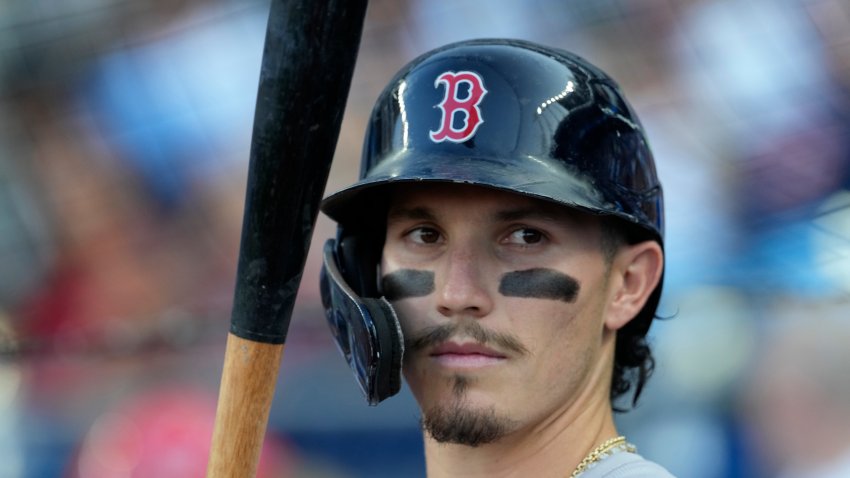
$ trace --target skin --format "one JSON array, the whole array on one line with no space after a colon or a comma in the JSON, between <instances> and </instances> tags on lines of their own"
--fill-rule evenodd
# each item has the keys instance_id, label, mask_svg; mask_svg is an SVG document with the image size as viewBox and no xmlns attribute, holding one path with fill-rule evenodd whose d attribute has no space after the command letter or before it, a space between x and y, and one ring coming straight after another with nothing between
<instances>
[{"instance_id":1,"label":"skin","mask_svg":"<svg viewBox=\"0 0 850 478\"><path fill-rule=\"evenodd\" d=\"M424 184L407 186L393 194L381 267L386 276L406 270L433 272L433 291L425 295L397 297L394 302L408 346L404 364L404 375L423 412L424 421L444 410L489 416L503 427L497 440L479 444L440 443L431 433L425 433L426 463L430 477L469 476L568 476L583 457L601 442L617 435L608 398L613 361L616 330L635 317L659 280L663 257L659 246L654 241L622 247L609 262L602 254L599 218L523 196L473 186ZM539 281L545 293L535 294L515 282L521 275ZM552 292L574 281L574 292Z\"/></svg>"}]
</instances>

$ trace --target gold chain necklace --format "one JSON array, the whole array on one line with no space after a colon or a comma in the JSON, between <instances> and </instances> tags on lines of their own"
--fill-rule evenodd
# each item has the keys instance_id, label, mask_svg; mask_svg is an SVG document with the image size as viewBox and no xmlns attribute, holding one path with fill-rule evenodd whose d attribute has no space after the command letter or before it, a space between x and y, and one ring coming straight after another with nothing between
<instances>
[{"instance_id":1,"label":"gold chain necklace","mask_svg":"<svg viewBox=\"0 0 850 478\"><path fill-rule=\"evenodd\" d=\"M610 439L604 442L584 457L570 476L570 478L576 478L586 471L588 467L609 455L616 448L620 448L621 451L636 452L636 447L632 444L626 442L625 435Z\"/></svg>"}]
</instances>

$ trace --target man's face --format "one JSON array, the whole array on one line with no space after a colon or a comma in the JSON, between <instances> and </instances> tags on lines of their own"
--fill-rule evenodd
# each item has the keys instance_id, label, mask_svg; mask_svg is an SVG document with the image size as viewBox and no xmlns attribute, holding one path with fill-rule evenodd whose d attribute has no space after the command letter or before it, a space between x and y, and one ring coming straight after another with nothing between
<instances>
[{"instance_id":1,"label":"man's face","mask_svg":"<svg viewBox=\"0 0 850 478\"><path fill-rule=\"evenodd\" d=\"M406 344L404 374L423 411L423 424L435 440L475 445L489 442L516 431L533 432L535 426L581 402L608 400L614 332L604 328L604 314L609 295L608 266L601 249L601 230L598 218L516 194L460 185L415 185L397 189L390 207L382 262L383 290L399 314Z\"/></svg>"}]
</instances>

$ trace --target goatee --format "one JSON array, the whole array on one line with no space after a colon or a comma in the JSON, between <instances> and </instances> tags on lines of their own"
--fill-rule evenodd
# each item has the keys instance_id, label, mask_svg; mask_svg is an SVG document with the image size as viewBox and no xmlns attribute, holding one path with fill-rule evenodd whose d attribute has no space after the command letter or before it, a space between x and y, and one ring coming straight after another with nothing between
<instances>
[{"instance_id":1,"label":"goatee","mask_svg":"<svg viewBox=\"0 0 850 478\"><path fill-rule=\"evenodd\" d=\"M448 406L435 406L426 411L421 420L422 427L437 443L448 443L465 445L475 447L497 441L511 430L513 423L508 419L497 416L493 407L473 409L465 400L465 393L469 383L469 379L462 376L455 376L453 390L454 398Z\"/></svg>"}]
</instances>

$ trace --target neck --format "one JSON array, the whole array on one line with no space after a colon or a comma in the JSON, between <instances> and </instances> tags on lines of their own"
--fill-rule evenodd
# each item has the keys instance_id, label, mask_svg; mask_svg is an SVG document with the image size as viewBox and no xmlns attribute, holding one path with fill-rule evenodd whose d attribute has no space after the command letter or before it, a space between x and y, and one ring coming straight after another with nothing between
<instances>
[{"instance_id":1,"label":"neck","mask_svg":"<svg viewBox=\"0 0 850 478\"><path fill-rule=\"evenodd\" d=\"M608 367L602 366L592 372L587 385L576 399L531 425L515 430L492 443L475 447L456 444L438 443L425 433L425 454L428 478L473 477L495 477L500 478L533 476L538 478L551 477L567 477L589 452L608 439L618 435L613 419L613 414L608 395L609 387L596 385L610 383L610 363L602 359L601 364L608 363Z\"/></svg>"}]
</instances>

